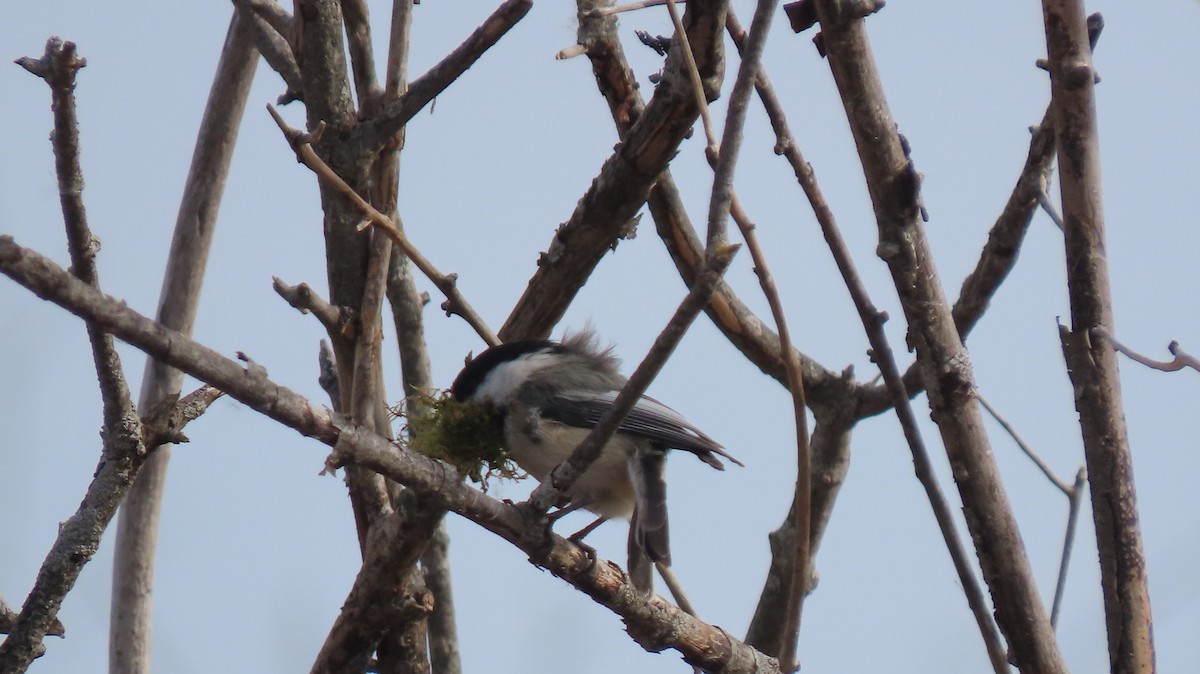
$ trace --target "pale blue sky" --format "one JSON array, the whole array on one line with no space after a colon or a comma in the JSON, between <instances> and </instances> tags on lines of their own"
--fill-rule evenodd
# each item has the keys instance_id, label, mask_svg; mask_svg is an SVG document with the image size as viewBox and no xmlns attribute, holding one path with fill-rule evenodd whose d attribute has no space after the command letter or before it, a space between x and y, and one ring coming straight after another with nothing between
<instances>
[{"instance_id":1,"label":"pale blue sky","mask_svg":"<svg viewBox=\"0 0 1200 674\"><path fill-rule=\"evenodd\" d=\"M226 399L186 431L193 441L172 454L157 570L154 657L158 672L307 671L359 566L352 521L341 481L318 475L327 450ZM543 1L487 56L410 125L402 169L401 212L414 242L442 269L460 273L460 287L494 327L500 325L558 224L567 219L617 138L585 58L555 62L553 54L575 42L572 4ZM226 3L70 3L28 3L0 26L0 57L40 56L47 35L74 40L88 62L77 91L90 222L104 242L99 261L103 289L152 315L194 137L231 10ZM1097 53L1099 118L1117 331L1122 340L1160 358L1171 338L1200 353L1200 236L1195 209L1200 5L1175 0L1151 5L1096 2L1108 22ZM868 23L892 110L925 179L928 231L948 295L955 296L1024 162L1030 125L1039 121L1048 99L1048 78L1032 65L1045 51L1038 3L891 3ZM800 654L806 672L987 672L987 660L893 415L862 422L854 437L852 466L817 561L821 584L806 604ZM651 390L700 425L748 466L717 473L683 455L670 462L670 490L675 566L703 618L744 635L769 560L765 536L784 517L794 475L791 407L781 388L744 361L702 317ZM325 287L320 217L313 177L296 162L264 109L284 88L264 64L254 84L216 234L195 337L226 355L244 350L282 383L321 401L314 364L321 327L274 296L270 276ZM100 407L82 323L4 279L0 287L0 597L20 605L61 522L74 511L97 463ZM526 561L518 550L451 515L452 557L464 666L471 672L686 672L675 653L646 654L625 635L618 618ZM1200 383L1194 371L1163 375L1125 361L1122 367L1162 671L1185 671L1200 659L1198 447ZM969 342L980 389L1066 479L1082 464L1081 443L1054 323L1068 311L1060 233L1039 213L1016 268ZM874 377L860 324L789 168L773 154L762 109L753 104L736 186L766 245L800 347L834 370L853 363L860 378ZM824 60L779 16L764 61L839 221L903 359L903 328L890 277L874 254L875 230L853 145ZM67 264L50 147L49 93L42 82L12 64L0 67L7 161L0 163L0 232ZM591 321L633 369L685 291L646 217L639 235L605 259L558 330ZM1046 602L1053 590L1067 505L993 424L993 443ZM69 638L51 641L35 672L105 671L111 534L59 614ZM1081 525L1059 631L1068 666L1079 673L1108 666L1091 519ZM492 5L425 0L415 13L412 72L421 73L471 32ZM427 317L434 378L444 387L479 341L462 321L440 315L436 288L422 282L435 298ZM672 165L694 221L703 223L711 180L697 133ZM624 14L620 29L645 94L659 58L635 43L634 29L670 33L664 9ZM767 315L745 253L728 275L747 303ZM624 525L608 524L591 541L606 558L623 559ZM930 423L924 430L947 491L957 503L937 434ZM137 390L144 358L122 346L132 386ZM386 347L389 391L399 391L395 356ZM380 36L391 5L371 2ZM526 484L501 486L496 495L520 499ZM753 3L734 2L747 25ZM298 127L302 110L284 109Z\"/></svg>"}]
</instances>

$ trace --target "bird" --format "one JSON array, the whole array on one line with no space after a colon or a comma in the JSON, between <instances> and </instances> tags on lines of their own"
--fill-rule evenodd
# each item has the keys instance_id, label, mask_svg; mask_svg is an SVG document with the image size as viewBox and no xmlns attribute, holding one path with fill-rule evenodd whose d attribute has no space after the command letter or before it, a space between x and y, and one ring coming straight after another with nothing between
<instances>
[{"instance_id":1,"label":"bird","mask_svg":"<svg viewBox=\"0 0 1200 674\"><path fill-rule=\"evenodd\" d=\"M565 461L612 405L627 379L619 373L620 362L611 348L601 348L594 331L587 329L565 335L561 341L541 339L516 341L493 346L468 361L451 386L452 397L459 402L492 405L502 418L505 450L521 469L544 482L557 465ZM567 511L583 507L601 518L571 538L576 542L606 519L617 518L630 521L627 570L634 588L647 595L653 591L653 564L671 565L665 477L666 452L670 449L686 450L716 470L725 470L719 456L741 466L741 462L675 410L648 396L642 396L588 469L569 487Z\"/></svg>"}]
</instances>

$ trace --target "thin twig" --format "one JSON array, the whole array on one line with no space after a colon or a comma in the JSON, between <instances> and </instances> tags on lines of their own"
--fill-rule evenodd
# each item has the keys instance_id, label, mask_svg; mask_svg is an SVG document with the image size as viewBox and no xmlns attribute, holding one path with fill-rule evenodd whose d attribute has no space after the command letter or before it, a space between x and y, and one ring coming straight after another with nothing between
<instances>
[{"instance_id":1,"label":"thin twig","mask_svg":"<svg viewBox=\"0 0 1200 674\"><path fill-rule=\"evenodd\" d=\"M776 325L781 345L786 345L781 351L792 396L796 441L796 461L797 469L792 508L796 559L788 589L789 594L784 624L780 628L783 636L779 658L782 667L789 670L799 669L797 653L804 603L809 587L811 550L812 460L808 430L804 384L800 367L796 357L781 300L754 227L744 217L735 219L751 253L754 265ZM710 203L709 242L721 239L714 233L711 207L728 194L729 207L733 210L735 197L732 184L734 153L739 152L748 102L761 69L760 63L772 17L778 3L774 0L760 0L752 19L750 35L739 48L742 60L730 99L720 153L715 170L713 195Z\"/></svg>"},{"instance_id":2,"label":"thin twig","mask_svg":"<svg viewBox=\"0 0 1200 674\"><path fill-rule=\"evenodd\" d=\"M1093 335L1108 342L1115 350L1135 361L1147 367L1164 372L1173 372L1186 368L1190 368L1200 372L1200 360L1186 352L1180 347L1178 341L1173 340L1168 344L1167 349L1174 357L1172 361L1158 361L1143 355L1120 342L1102 326L1096 326L1090 331Z\"/></svg>"},{"instance_id":3,"label":"thin twig","mask_svg":"<svg viewBox=\"0 0 1200 674\"><path fill-rule=\"evenodd\" d=\"M548 336L601 260L629 233L629 226L646 201L652 189L695 124L698 109L683 78L687 78L681 51L671 50L660 85L602 167L566 222L557 229L549 247L539 258L538 267L498 334L507 341ZM696 3L689 7L685 19L696 61L714 97L723 71L721 17L728 7L725 0L710 3ZM585 34L595 24L617 23L610 17L580 22L579 44L595 43L598 50L604 45Z\"/></svg>"},{"instance_id":4,"label":"thin twig","mask_svg":"<svg viewBox=\"0 0 1200 674\"><path fill-rule=\"evenodd\" d=\"M354 343L352 372L348 388L344 381L341 390L350 394L349 406L346 410L358 423L390 439L391 429L381 411L386 407L384 394L378 374L382 368L380 351L382 311L391 251L391 241L376 229L372 237L362 299L359 305L359 330ZM352 507L360 539L360 547L365 557L369 531L378 521L392 512L390 498L382 477L375 473L358 468L352 468L346 473Z\"/></svg>"},{"instance_id":5,"label":"thin twig","mask_svg":"<svg viewBox=\"0 0 1200 674\"><path fill-rule=\"evenodd\" d=\"M732 213L746 243L777 328L789 389L792 395L796 440L797 477L795 482L793 515L795 532L796 562L788 589L789 593L779 660L786 670L797 667L796 651L804 597L807 591L810 565L811 485L811 460L803 380L795 354L780 297L753 225L736 200L733 179L749 100L760 69L760 62L771 20L777 4L776 0L760 0L753 18L751 36L739 47L742 59L730 99L723 136L719 144L715 138L699 72L689 59L689 72L708 141L705 153L714 169L714 181L709 210L708 246L713 246L725 240L725 222ZM676 28L676 34L687 55L691 54L684 28L673 0L667 0L667 5Z\"/></svg>"},{"instance_id":6,"label":"thin twig","mask_svg":"<svg viewBox=\"0 0 1200 674\"><path fill-rule=\"evenodd\" d=\"M1015 429L988 401L977 389L974 394L984 408L1002 427L1011 437L1026 456L1043 472L1044 476L1068 498L1069 507L1066 531L1050 618L1051 626L1056 628L1066 583L1066 579L1075 533L1081 501L1086 485L1086 469L1082 468L1077 472L1073 486L1069 486L1051 470L1049 466L1024 440Z\"/></svg>"},{"instance_id":7,"label":"thin twig","mask_svg":"<svg viewBox=\"0 0 1200 674\"><path fill-rule=\"evenodd\" d=\"M391 633L401 632L419 642L423 639L427 643L428 665L432 674L462 674L462 666L460 657L449 555L449 536L444 518L439 521L425 548L420 563L426 589L433 597L433 608L419 621L398 624ZM429 297L417 290L411 263L401 250L394 250L387 278L387 296L391 306L401 367L402 394L407 398L432 388L432 377L422 312ZM407 91L410 42L414 8L412 0L397 0L393 6L383 104L390 104ZM378 202L390 207L387 212L394 215L399 178L399 153L404 143L402 134L380 157L376 185L380 192ZM427 504L419 500L412 509L441 509L437 504ZM410 415L423 413L417 404L409 409Z\"/></svg>"},{"instance_id":8,"label":"thin twig","mask_svg":"<svg viewBox=\"0 0 1200 674\"><path fill-rule=\"evenodd\" d=\"M655 566L658 572L679 608L686 613L694 617L700 618L694 606L691 602L678 578L670 567L665 565L660 562L656 562Z\"/></svg>"},{"instance_id":9,"label":"thin twig","mask_svg":"<svg viewBox=\"0 0 1200 674\"><path fill-rule=\"evenodd\" d=\"M435 503L459 513L520 548L538 565L551 571L621 617L631 635L647 650L676 649L694 667L731 674L772 674L780 671L776 662L720 629L697 620L660 598L642 596L615 565L588 557L586 552L558 535L546 535L543 521L531 521L522 508L500 502L465 484L448 465L411 452L398 451L393 443L354 424L339 420L328 410L269 380L261 369L246 368L179 333L162 326L130 309L127 305L76 280L46 257L16 244L11 237L0 235L0 272L36 294L85 319L94 320L118 338L228 393L231 397L306 436L335 447L326 463L331 469L351 463L367 467L416 490Z\"/></svg>"},{"instance_id":10,"label":"thin twig","mask_svg":"<svg viewBox=\"0 0 1200 674\"><path fill-rule=\"evenodd\" d=\"M1065 231L1063 220L1057 209L1051 200L1044 187L1036 194L1038 203L1046 214L1049 216L1061 233Z\"/></svg>"},{"instance_id":11,"label":"thin twig","mask_svg":"<svg viewBox=\"0 0 1200 674\"><path fill-rule=\"evenodd\" d=\"M679 11L674 0L664 0L675 30L675 39L684 57L688 79L699 107L699 112L707 143L705 152L714 158L719 150L719 143L717 139L708 106L703 84L691 45Z\"/></svg>"},{"instance_id":12,"label":"thin twig","mask_svg":"<svg viewBox=\"0 0 1200 674\"><path fill-rule=\"evenodd\" d=\"M815 551L848 466L849 444L847 440L853 419L841 410L856 410L856 383L829 371L786 344L801 363L805 388L813 387L812 401L818 424L813 434L814 474L821 478L814 481L811 541ZM616 21L596 13L595 2L580 2L579 42L586 45L598 87L608 103L620 139L628 138L633 122L640 118L645 107L633 78L633 73L615 33ZM778 335L747 308L722 280L705 310L713 321L748 359L768 374L787 384ZM776 598L788 599L787 585L794 576L796 546L792 537L795 519L793 507L779 530L771 536L772 564L746 640L767 653L780 653L782 639L778 633L788 611ZM691 287L704 257L702 245L688 218L669 170L662 171L647 201L659 233L686 283ZM737 221L739 210L730 209Z\"/></svg>"},{"instance_id":13,"label":"thin twig","mask_svg":"<svg viewBox=\"0 0 1200 674\"><path fill-rule=\"evenodd\" d=\"M858 310L872 348L873 357L889 387L891 398L913 455L917 477L923 485L987 649L994 668L998 673L1007 671L1006 657L983 591L977 582L964 545L958 535L949 503L936 480L930 459L919 431L891 350L882 327L881 313L875 308L859 275L832 213L815 178L815 174L794 141L784 112L765 71L759 68L755 85L777 135L776 147L787 159L812 206L819 224ZM736 45L741 48L747 38L732 10L727 16L727 27Z\"/></svg>"},{"instance_id":14,"label":"thin twig","mask_svg":"<svg viewBox=\"0 0 1200 674\"><path fill-rule=\"evenodd\" d=\"M463 674L456 621L452 580L449 558L449 537L444 519L436 529L421 559L427 589L436 597L434 607L428 618L428 646L432 674Z\"/></svg>"},{"instance_id":15,"label":"thin twig","mask_svg":"<svg viewBox=\"0 0 1200 674\"><path fill-rule=\"evenodd\" d=\"M322 182L347 198L367 216L367 221L359 229L373 225L385 233L442 292L448 298L442 307L449 314L457 314L469 323L488 345L500 344L499 340L456 287L456 275L444 275L417 249L413 246L390 218L377 210L329 167L313 150L311 144L321 133L321 127L312 135L300 132L288 126L273 106L268 104L267 108L295 152L299 161L315 173Z\"/></svg>"},{"instance_id":16,"label":"thin twig","mask_svg":"<svg viewBox=\"0 0 1200 674\"><path fill-rule=\"evenodd\" d=\"M1052 626L1057 626L1064 594L1067 574L1077 527L1078 517L1087 480L1086 467L1081 467L1077 472L1075 480L1069 494L1069 512L1054 598L1052 603L1051 620Z\"/></svg>"},{"instance_id":17,"label":"thin twig","mask_svg":"<svg viewBox=\"0 0 1200 674\"><path fill-rule=\"evenodd\" d=\"M688 328L709 300L717 282L726 270L740 246L735 244L727 244L712 251L701 279L694 285L656 339L645 357L629 378L609 408L586 437L574 450L571 455L551 472L550 476L535 489L529 499L530 505L539 513L543 513L551 506L561 501L562 496L599 456L601 450L652 382Z\"/></svg>"},{"instance_id":18,"label":"thin twig","mask_svg":"<svg viewBox=\"0 0 1200 674\"><path fill-rule=\"evenodd\" d=\"M374 147L383 147L406 125L408 121L442 92L469 68L489 49L529 12L533 0L506 0L459 46L423 75L411 82L403 96L383 108L378 116L359 125L350 142L361 142Z\"/></svg>"},{"instance_id":19,"label":"thin twig","mask_svg":"<svg viewBox=\"0 0 1200 674\"><path fill-rule=\"evenodd\" d=\"M989 414L1005 431L1014 441L1025 455L1031 460L1050 482L1066 496L1071 497L1071 487L1055 474L1049 466L1023 439L1012 424L995 409L977 388L974 392L975 397Z\"/></svg>"}]
</instances>

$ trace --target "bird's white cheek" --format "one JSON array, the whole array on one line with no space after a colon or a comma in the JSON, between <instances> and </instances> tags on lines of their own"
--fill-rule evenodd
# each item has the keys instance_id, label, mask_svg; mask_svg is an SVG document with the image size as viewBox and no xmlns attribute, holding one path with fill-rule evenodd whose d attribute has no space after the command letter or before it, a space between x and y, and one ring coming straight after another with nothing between
<instances>
[{"instance_id":1,"label":"bird's white cheek","mask_svg":"<svg viewBox=\"0 0 1200 674\"><path fill-rule=\"evenodd\" d=\"M536 372L554 364L555 356L549 353L540 352L522 356L512 361L496 366L484 379L472 397L476 400L490 400L501 405L506 404L518 388L523 384Z\"/></svg>"}]
</instances>

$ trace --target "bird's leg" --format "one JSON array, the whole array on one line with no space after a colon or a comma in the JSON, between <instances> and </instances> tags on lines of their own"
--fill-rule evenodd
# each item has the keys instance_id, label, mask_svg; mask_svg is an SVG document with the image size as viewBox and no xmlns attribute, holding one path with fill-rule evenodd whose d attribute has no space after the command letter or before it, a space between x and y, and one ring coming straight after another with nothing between
<instances>
[{"instance_id":1,"label":"bird's leg","mask_svg":"<svg viewBox=\"0 0 1200 674\"><path fill-rule=\"evenodd\" d=\"M584 538L606 521L607 517L601 516L594 521L577 532L566 538L583 550L589 561L588 567L584 571L590 569L595 563L598 557L598 553L593 547L582 542ZM552 514L548 515L548 525L551 529L555 523L564 516L590 505L591 501L583 499L579 499L559 509Z\"/></svg>"},{"instance_id":2,"label":"bird's leg","mask_svg":"<svg viewBox=\"0 0 1200 674\"><path fill-rule=\"evenodd\" d=\"M582 539L591 533L602 524L610 519L601 515L594 521L575 533L568 537L568 539L577 545L581 543Z\"/></svg>"}]
</instances>

